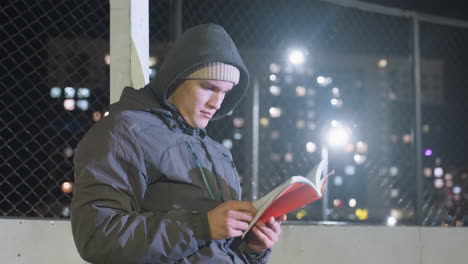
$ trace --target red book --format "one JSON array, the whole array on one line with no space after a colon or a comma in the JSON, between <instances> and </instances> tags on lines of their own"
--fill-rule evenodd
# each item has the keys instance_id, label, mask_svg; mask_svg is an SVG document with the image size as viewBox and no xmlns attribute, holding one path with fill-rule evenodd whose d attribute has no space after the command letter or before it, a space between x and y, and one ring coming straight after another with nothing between
<instances>
[{"instance_id":1,"label":"red book","mask_svg":"<svg viewBox=\"0 0 468 264\"><path fill-rule=\"evenodd\" d=\"M306 177L300 176L293 176L285 182L257 201L253 202L253 204L257 210L247 230L243 233L242 238L250 230L257 221L266 222L271 217L277 217L289 213L315 201L321 198L329 176L333 174L333 171L326 176L324 172L327 167L327 163L323 160L318 164L308 173ZM322 179L322 174L325 175Z\"/></svg>"}]
</instances>

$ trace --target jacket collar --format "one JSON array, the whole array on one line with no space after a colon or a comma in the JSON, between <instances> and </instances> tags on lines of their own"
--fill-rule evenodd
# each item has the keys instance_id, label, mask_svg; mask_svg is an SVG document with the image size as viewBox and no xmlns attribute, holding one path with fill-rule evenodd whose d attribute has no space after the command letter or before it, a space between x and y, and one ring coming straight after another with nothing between
<instances>
[{"instance_id":1,"label":"jacket collar","mask_svg":"<svg viewBox=\"0 0 468 264\"><path fill-rule=\"evenodd\" d=\"M170 130L175 131L180 131L185 134L192 136L199 137L203 139L207 135L205 129L200 129L194 128L188 125L180 114L176 111L166 111L163 113L154 113L158 115L168 127Z\"/></svg>"}]
</instances>

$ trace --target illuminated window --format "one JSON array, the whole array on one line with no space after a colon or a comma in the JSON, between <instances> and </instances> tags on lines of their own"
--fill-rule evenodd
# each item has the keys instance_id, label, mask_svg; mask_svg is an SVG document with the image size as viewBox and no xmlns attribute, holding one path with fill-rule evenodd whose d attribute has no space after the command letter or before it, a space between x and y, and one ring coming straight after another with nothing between
<instances>
[{"instance_id":1,"label":"illuminated window","mask_svg":"<svg viewBox=\"0 0 468 264\"><path fill-rule=\"evenodd\" d=\"M271 155L271 159L274 161L279 161L280 159L280 155L277 153L272 153Z\"/></svg>"},{"instance_id":2,"label":"illuminated window","mask_svg":"<svg viewBox=\"0 0 468 264\"><path fill-rule=\"evenodd\" d=\"M306 88L302 86L297 86L296 89L296 95L299 96L305 96L306 94Z\"/></svg>"},{"instance_id":3,"label":"illuminated window","mask_svg":"<svg viewBox=\"0 0 468 264\"><path fill-rule=\"evenodd\" d=\"M403 142L406 143L411 143L412 139L411 135L409 134L404 134L402 138Z\"/></svg>"},{"instance_id":4,"label":"illuminated window","mask_svg":"<svg viewBox=\"0 0 468 264\"><path fill-rule=\"evenodd\" d=\"M339 88L335 87L333 88L332 89L332 93L334 97L339 97L340 95L340 93Z\"/></svg>"},{"instance_id":5,"label":"illuminated window","mask_svg":"<svg viewBox=\"0 0 468 264\"><path fill-rule=\"evenodd\" d=\"M333 204L335 207L339 207L343 206L343 201L340 199L337 198L333 200Z\"/></svg>"},{"instance_id":6,"label":"illuminated window","mask_svg":"<svg viewBox=\"0 0 468 264\"><path fill-rule=\"evenodd\" d=\"M77 95L78 98L89 98L90 96L90 89L88 88L78 88Z\"/></svg>"},{"instance_id":7,"label":"illuminated window","mask_svg":"<svg viewBox=\"0 0 468 264\"><path fill-rule=\"evenodd\" d=\"M271 94L275 96L276 96L280 95L281 91L281 88L279 86L273 85L269 88Z\"/></svg>"},{"instance_id":8,"label":"illuminated window","mask_svg":"<svg viewBox=\"0 0 468 264\"><path fill-rule=\"evenodd\" d=\"M149 65L150 67L154 67L157 63L158 61L157 57L153 56L150 56L149 61Z\"/></svg>"},{"instance_id":9,"label":"illuminated window","mask_svg":"<svg viewBox=\"0 0 468 264\"><path fill-rule=\"evenodd\" d=\"M82 110L84 111L88 110L89 106L89 104L88 100L77 100L76 102L76 106Z\"/></svg>"},{"instance_id":10,"label":"illuminated window","mask_svg":"<svg viewBox=\"0 0 468 264\"><path fill-rule=\"evenodd\" d=\"M65 193L71 193L73 188L73 184L70 182L63 182L61 186L62 191Z\"/></svg>"},{"instance_id":11,"label":"illuminated window","mask_svg":"<svg viewBox=\"0 0 468 264\"><path fill-rule=\"evenodd\" d=\"M271 107L269 110L270 116L273 118L277 118L281 116L282 112L281 108L275 107Z\"/></svg>"},{"instance_id":12,"label":"illuminated window","mask_svg":"<svg viewBox=\"0 0 468 264\"><path fill-rule=\"evenodd\" d=\"M105 63L106 65L110 65L110 59L111 59L109 54L106 54L104 58Z\"/></svg>"},{"instance_id":13,"label":"illuminated window","mask_svg":"<svg viewBox=\"0 0 468 264\"><path fill-rule=\"evenodd\" d=\"M330 77L320 76L318 76L316 80L319 85L322 86L326 86L332 83L333 81L334 80Z\"/></svg>"},{"instance_id":14,"label":"illuminated window","mask_svg":"<svg viewBox=\"0 0 468 264\"><path fill-rule=\"evenodd\" d=\"M443 179L438 178L434 180L434 184L435 188L443 188L444 184L444 183Z\"/></svg>"},{"instance_id":15,"label":"illuminated window","mask_svg":"<svg viewBox=\"0 0 468 264\"><path fill-rule=\"evenodd\" d=\"M299 128L304 128L305 126L305 121L303 120L297 120L296 123L296 127Z\"/></svg>"},{"instance_id":16,"label":"illuminated window","mask_svg":"<svg viewBox=\"0 0 468 264\"><path fill-rule=\"evenodd\" d=\"M74 150L70 147L69 146L65 148L63 152L64 155L68 158L72 157L74 153Z\"/></svg>"},{"instance_id":17,"label":"illuminated window","mask_svg":"<svg viewBox=\"0 0 468 264\"><path fill-rule=\"evenodd\" d=\"M264 117L260 118L260 125L264 127L268 127L269 123L269 119Z\"/></svg>"},{"instance_id":18,"label":"illuminated window","mask_svg":"<svg viewBox=\"0 0 468 264\"><path fill-rule=\"evenodd\" d=\"M233 144L232 140L228 139L224 139L222 142L223 145L228 149L232 149L233 145Z\"/></svg>"},{"instance_id":19,"label":"illuminated window","mask_svg":"<svg viewBox=\"0 0 468 264\"><path fill-rule=\"evenodd\" d=\"M58 98L60 97L62 92L61 88L57 87L52 87L50 91L50 94L51 98Z\"/></svg>"},{"instance_id":20,"label":"illuminated window","mask_svg":"<svg viewBox=\"0 0 468 264\"><path fill-rule=\"evenodd\" d=\"M242 134L239 132L235 132L233 136L234 139L237 140L241 140L242 138Z\"/></svg>"},{"instance_id":21,"label":"illuminated window","mask_svg":"<svg viewBox=\"0 0 468 264\"><path fill-rule=\"evenodd\" d=\"M354 155L354 160L356 164L360 165L364 163L366 160L366 156L357 154Z\"/></svg>"},{"instance_id":22,"label":"illuminated window","mask_svg":"<svg viewBox=\"0 0 468 264\"><path fill-rule=\"evenodd\" d=\"M97 111L95 112L93 112L92 117L93 121L96 122L100 120L102 116L101 112Z\"/></svg>"},{"instance_id":23,"label":"illuminated window","mask_svg":"<svg viewBox=\"0 0 468 264\"><path fill-rule=\"evenodd\" d=\"M71 87L65 87L64 90L64 94L66 98L74 98L76 93L76 92L75 88Z\"/></svg>"},{"instance_id":24,"label":"illuminated window","mask_svg":"<svg viewBox=\"0 0 468 264\"><path fill-rule=\"evenodd\" d=\"M75 108L75 100L73 99L66 99L63 104L65 109L65 110L69 111L73 111Z\"/></svg>"},{"instance_id":25,"label":"illuminated window","mask_svg":"<svg viewBox=\"0 0 468 264\"><path fill-rule=\"evenodd\" d=\"M269 66L269 68L270 72L274 74L278 74L279 73L281 68L280 67L279 65L275 63L271 63Z\"/></svg>"},{"instance_id":26,"label":"illuminated window","mask_svg":"<svg viewBox=\"0 0 468 264\"><path fill-rule=\"evenodd\" d=\"M397 189L391 189L390 192L390 197L393 198L397 198L399 194L399 190Z\"/></svg>"},{"instance_id":27,"label":"illuminated window","mask_svg":"<svg viewBox=\"0 0 468 264\"><path fill-rule=\"evenodd\" d=\"M443 173L443 168L439 167L435 167L437 168L434 168L434 176L439 178L442 177Z\"/></svg>"},{"instance_id":28,"label":"illuminated window","mask_svg":"<svg viewBox=\"0 0 468 264\"><path fill-rule=\"evenodd\" d=\"M360 153L366 153L368 148L367 144L362 141L358 141L356 144L356 151Z\"/></svg>"},{"instance_id":29,"label":"illuminated window","mask_svg":"<svg viewBox=\"0 0 468 264\"><path fill-rule=\"evenodd\" d=\"M271 132L270 136L272 140L276 140L280 138L280 132L275 130Z\"/></svg>"},{"instance_id":30,"label":"illuminated window","mask_svg":"<svg viewBox=\"0 0 468 264\"><path fill-rule=\"evenodd\" d=\"M306 144L306 148L307 152L311 153L316 151L316 144L313 142L307 142Z\"/></svg>"},{"instance_id":31,"label":"illuminated window","mask_svg":"<svg viewBox=\"0 0 468 264\"><path fill-rule=\"evenodd\" d=\"M355 173L355 166L353 165L346 165L344 171L345 171L345 175L354 175Z\"/></svg>"},{"instance_id":32,"label":"illuminated window","mask_svg":"<svg viewBox=\"0 0 468 264\"><path fill-rule=\"evenodd\" d=\"M433 153L431 149L427 148L425 149L424 150L424 155L427 156L432 156Z\"/></svg>"},{"instance_id":33,"label":"illuminated window","mask_svg":"<svg viewBox=\"0 0 468 264\"><path fill-rule=\"evenodd\" d=\"M334 185L338 186L342 186L343 184L343 178L340 176L335 176L333 177L334 181Z\"/></svg>"},{"instance_id":34,"label":"illuminated window","mask_svg":"<svg viewBox=\"0 0 468 264\"><path fill-rule=\"evenodd\" d=\"M452 180L453 178L452 174L450 173L446 173L444 177L445 180Z\"/></svg>"},{"instance_id":35,"label":"illuminated window","mask_svg":"<svg viewBox=\"0 0 468 264\"><path fill-rule=\"evenodd\" d=\"M426 134L430 132L430 126L428 124L424 124L422 128L423 133L427 133Z\"/></svg>"},{"instance_id":36,"label":"illuminated window","mask_svg":"<svg viewBox=\"0 0 468 264\"><path fill-rule=\"evenodd\" d=\"M426 168L428 167L424 168L424 173L425 177L431 177L432 175L432 169L430 168Z\"/></svg>"},{"instance_id":37,"label":"illuminated window","mask_svg":"<svg viewBox=\"0 0 468 264\"><path fill-rule=\"evenodd\" d=\"M316 124L313 122L309 122L308 125L308 129L311 130L315 130L316 128Z\"/></svg>"},{"instance_id":38,"label":"illuminated window","mask_svg":"<svg viewBox=\"0 0 468 264\"><path fill-rule=\"evenodd\" d=\"M388 61L386 59L382 59L377 62L379 63L377 63L379 68L384 68L388 65Z\"/></svg>"},{"instance_id":39,"label":"illuminated window","mask_svg":"<svg viewBox=\"0 0 468 264\"><path fill-rule=\"evenodd\" d=\"M236 128L240 128L243 127L245 119L244 121L244 118L240 117L235 117L237 118L233 118L233 123Z\"/></svg>"}]
</instances>

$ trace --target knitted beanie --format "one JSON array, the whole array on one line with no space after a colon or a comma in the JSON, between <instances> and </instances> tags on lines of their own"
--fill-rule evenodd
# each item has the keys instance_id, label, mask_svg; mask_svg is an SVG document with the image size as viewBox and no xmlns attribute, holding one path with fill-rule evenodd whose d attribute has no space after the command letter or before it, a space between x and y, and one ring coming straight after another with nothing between
<instances>
[{"instance_id":1,"label":"knitted beanie","mask_svg":"<svg viewBox=\"0 0 468 264\"><path fill-rule=\"evenodd\" d=\"M240 75L240 71L234 66L227 64L219 62L212 63L207 63L195 68L186 75L187 76L180 79L204 80L218 80L231 82L235 85L239 84Z\"/></svg>"}]
</instances>

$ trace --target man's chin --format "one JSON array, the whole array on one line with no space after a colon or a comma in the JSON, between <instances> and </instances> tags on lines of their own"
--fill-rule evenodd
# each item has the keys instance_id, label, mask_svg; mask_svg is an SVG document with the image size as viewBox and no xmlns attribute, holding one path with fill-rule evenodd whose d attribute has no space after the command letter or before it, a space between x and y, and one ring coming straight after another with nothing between
<instances>
[{"instance_id":1,"label":"man's chin","mask_svg":"<svg viewBox=\"0 0 468 264\"><path fill-rule=\"evenodd\" d=\"M208 122L198 122L197 124L196 122L195 128L200 129L205 129L208 124Z\"/></svg>"}]
</instances>

